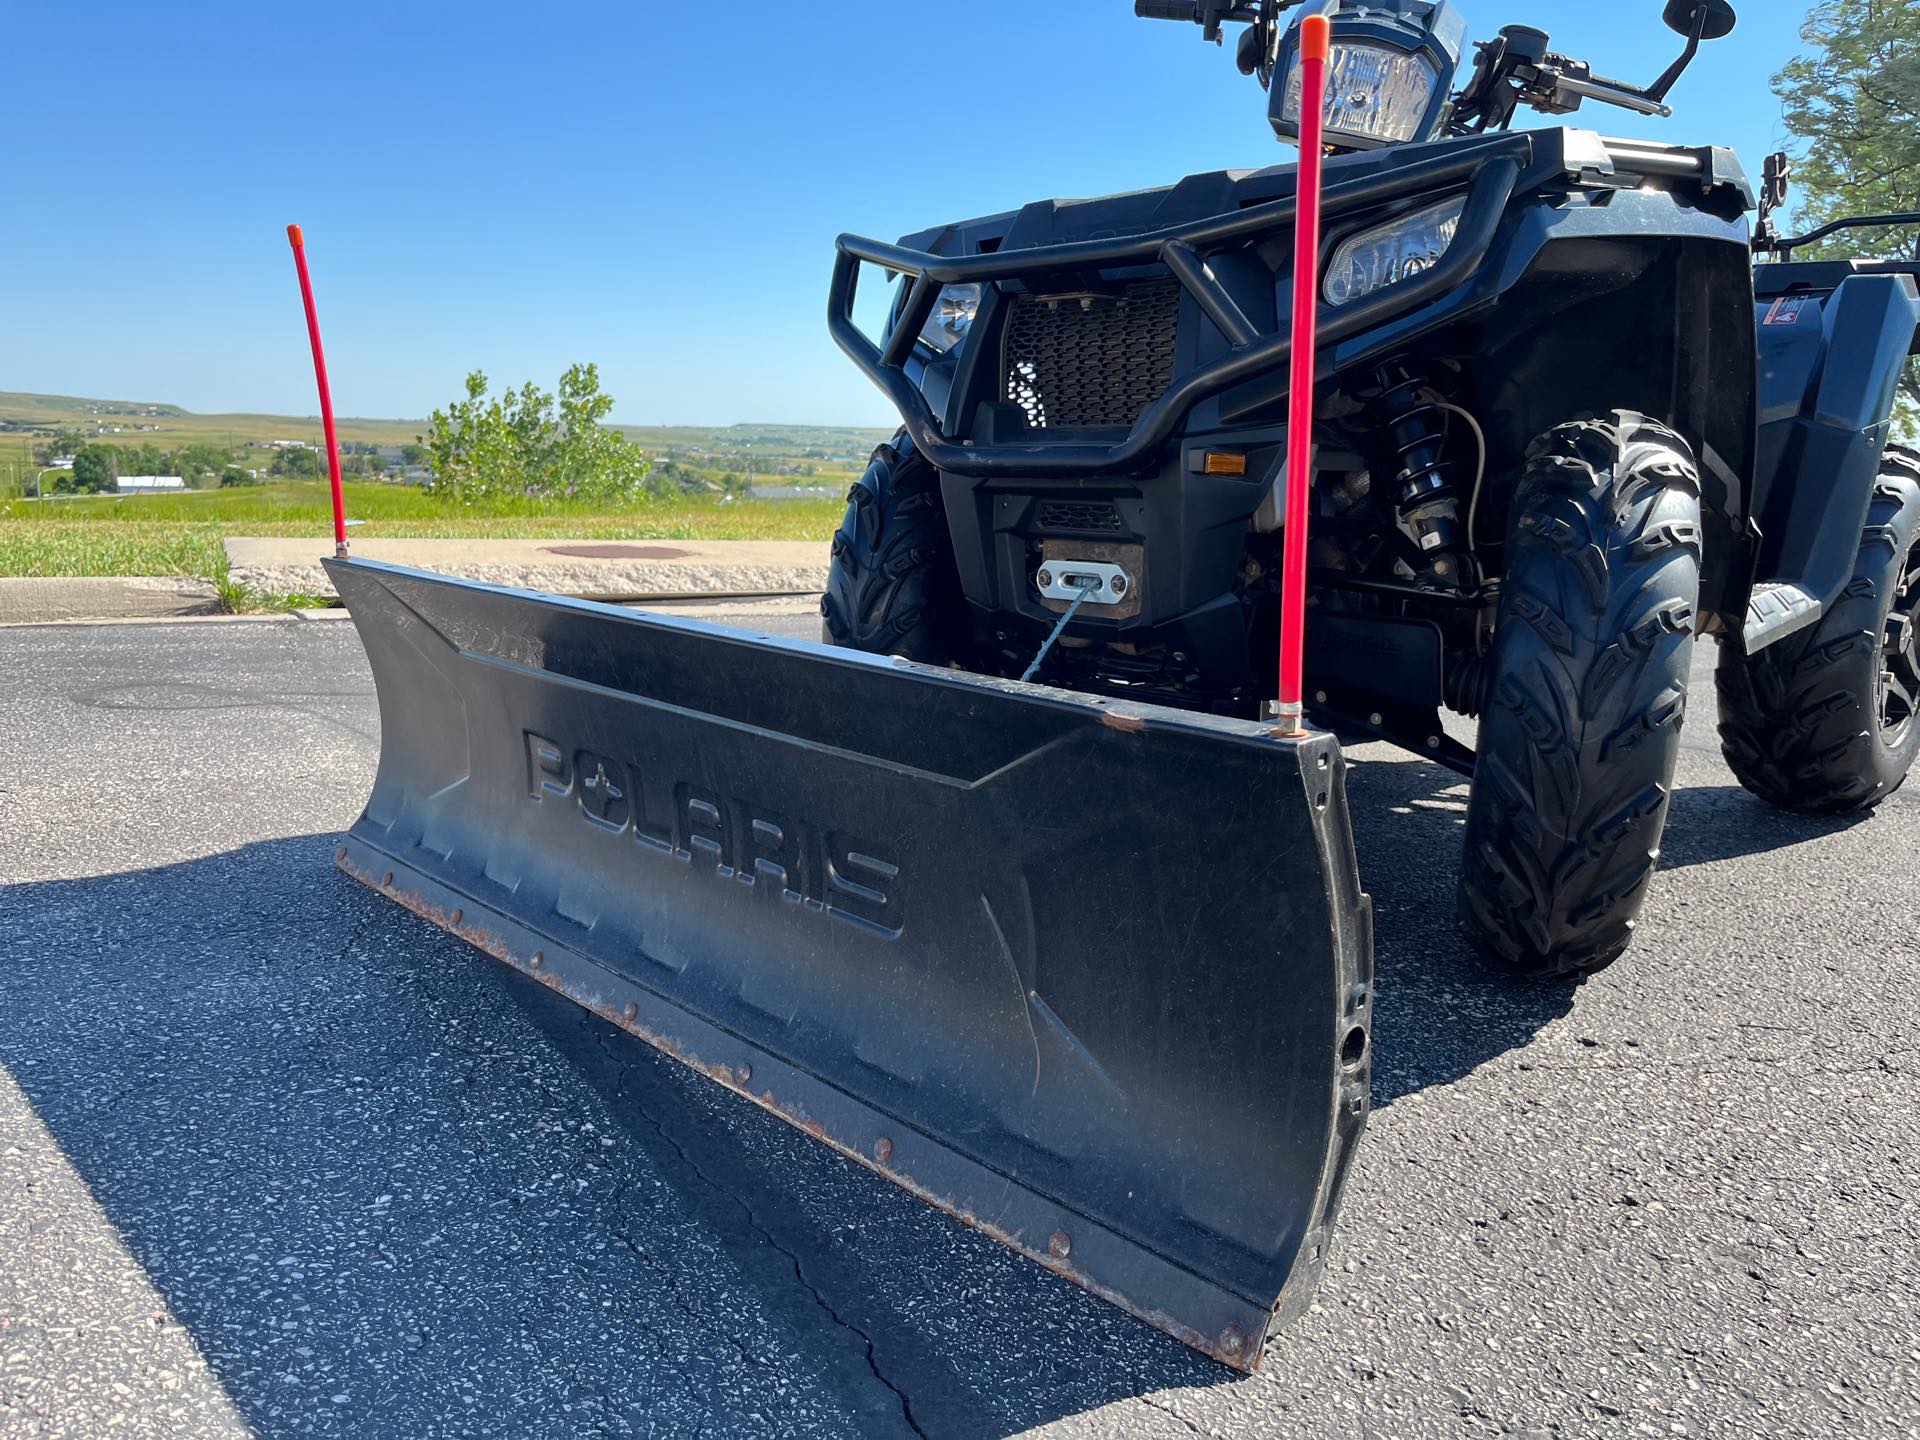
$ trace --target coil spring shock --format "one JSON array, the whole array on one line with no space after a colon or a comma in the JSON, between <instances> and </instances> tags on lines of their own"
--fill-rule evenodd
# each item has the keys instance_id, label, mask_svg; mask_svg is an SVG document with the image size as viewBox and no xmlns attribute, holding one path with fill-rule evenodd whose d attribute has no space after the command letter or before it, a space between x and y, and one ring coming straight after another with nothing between
<instances>
[{"instance_id":1,"label":"coil spring shock","mask_svg":"<svg viewBox=\"0 0 1920 1440\"><path fill-rule=\"evenodd\" d=\"M1402 370L1387 368L1378 373L1383 393L1375 404L1395 449L1394 502L1399 517L1421 552L1426 578L1453 586L1470 582L1454 464L1446 455L1447 421L1446 411L1422 397L1427 382Z\"/></svg>"}]
</instances>

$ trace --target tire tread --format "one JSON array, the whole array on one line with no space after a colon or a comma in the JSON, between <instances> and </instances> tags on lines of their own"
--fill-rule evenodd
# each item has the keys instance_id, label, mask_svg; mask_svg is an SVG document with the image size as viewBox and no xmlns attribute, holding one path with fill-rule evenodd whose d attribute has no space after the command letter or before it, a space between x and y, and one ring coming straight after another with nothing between
<instances>
[{"instance_id":1,"label":"tire tread","mask_svg":"<svg viewBox=\"0 0 1920 1440\"><path fill-rule=\"evenodd\" d=\"M1687 664L1697 603L1702 536L1698 479L1686 444L1667 427L1634 412L1558 426L1535 442L1515 500L1507 576L1469 814L1459 907L1466 932L1507 968L1539 975L1589 974L1625 951L1658 859L1687 697Z\"/></svg>"},{"instance_id":2,"label":"tire tread","mask_svg":"<svg viewBox=\"0 0 1920 1440\"><path fill-rule=\"evenodd\" d=\"M1898 752L1881 743L1876 684L1889 595L1920 532L1920 454L1890 446L1876 481L1853 575L1830 610L1816 623L1749 656L1737 636L1722 640L1716 680L1722 753L1739 782L1754 795L1780 808L1810 814L1840 814L1878 804L1903 784L1920 746L1920 723Z\"/></svg>"}]
</instances>

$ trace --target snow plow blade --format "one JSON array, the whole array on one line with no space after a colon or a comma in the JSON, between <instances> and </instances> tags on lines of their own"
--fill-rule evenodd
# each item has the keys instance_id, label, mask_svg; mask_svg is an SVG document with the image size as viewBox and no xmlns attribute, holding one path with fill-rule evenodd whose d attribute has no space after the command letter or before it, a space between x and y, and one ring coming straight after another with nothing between
<instances>
[{"instance_id":1,"label":"snow plow blade","mask_svg":"<svg viewBox=\"0 0 1920 1440\"><path fill-rule=\"evenodd\" d=\"M1325 1257L1335 1201L1367 1108L1372 929L1349 834L1341 751L1331 735L1277 740L1265 727L1034 687L350 559L326 564L359 629L377 684L383 739L374 793L337 855L346 872L1076 1284L1237 1369L1257 1368L1269 1326L1306 1302Z\"/></svg>"}]
</instances>

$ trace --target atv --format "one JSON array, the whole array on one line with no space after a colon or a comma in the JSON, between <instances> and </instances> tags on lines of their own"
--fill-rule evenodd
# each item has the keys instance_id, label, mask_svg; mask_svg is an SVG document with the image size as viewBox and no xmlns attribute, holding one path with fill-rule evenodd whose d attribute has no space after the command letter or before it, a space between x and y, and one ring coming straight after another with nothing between
<instances>
[{"instance_id":1,"label":"atv","mask_svg":"<svg viewBox=\"0 0 1920 1440\"><path fill-rule=\"evenodd\" d=\"M352 611L380 695L381 758L368 803L335 854L346 873L1044 1267L1234 1368L1257 1369L1276 1325L1309 1305L1371 1100L1373 927L1350 829L1341 733L1389 740L1472 777L1461 907L1470 932L1515 969L1583 974L1624 949L1659 853L1696 634L1717 636L1725 750L1744 782L1775 803L1824 812L1874 804L1904 779L1917 746L1920 465L1886 444L1893 389L1920 320L1913 264L1801 261L1771 230L1785 175L1770 167L1755 271L1747 221L1756 199L1727 151L1609 140L1579 129L1510 130L1521 106L1561 115L1598 100L1653 113L1696 49L1734 24L1723 0L1673 0L1685 54L1648 88L1606 80L1520 26L1481 46L1457 91L1465 27L1449 3L1389 0L1287 26L1282 3L1142 2L1141 13L1241 30L1240 67L1264 84L1282 138L1327 75L1325 185L1298 185L1293 167L1196 176L1149 194L1041 204L884 243L843 236L832 283L832 333L900 409L904 430L872 458L834 542L823 646L488 585L352 557L338 483L329 577ZM900 277L889 322L871 338L852 319L866 265ZM1295 321L1294 228L1311 231L1316 193L1328 224ZM332 412L300 233L292 231L324 417ZM1311 398L1311 445L1287 417Z\"/></svg>"},{"instance_id":2,"label":"atv","mask_svg":"<svg viewBox=\"0 0 1920 1440\"><path fill-rule=\"evenodd\" d=\"M1735 27L1727 0L1670 0L1664 18L1686 49L1651 86L1606 79L1528 26L1508 26L1463 64L1464 21L1449 0L1371 0L1333 14L1314 417L1307 672L1309 712L1334 732L1388 741L1472 778L1458 903L1465 931L1504 966L1530 974L1589 975L1624 953L1656 867L1688 702L1692 639L1716 636L1722 745L1740 782L1775 805L1828 813L1875 805L1901 784L1920 749L1916 608L1920 603L1920 458L1887 444L1895 388L1920 322L1912 263L1753 263L1753 189L1729 150L1617 140L1571 127L1512 130L1520 108L1564 117L1591 101L1654 115L1701 46ZM1192 176L1164 189L1094 200L1045 202L884 242L841 236L829 310L833 338L899 409L903 429L871 458L834 540L823 627L829 644L1098 695L1252 719L1273 694L1280 609L1296 166ZM1299 19L1289 0L1137 0L1141 17L1198 23L1212 41L1239 24L1238 67L1267 90L1269 121L1282 141L1299 134ZM852 317L863 265L899 282L884 331L870 338ZM1768 170L1767 219L1784 196Z\"/></svg>"}]
</instances>

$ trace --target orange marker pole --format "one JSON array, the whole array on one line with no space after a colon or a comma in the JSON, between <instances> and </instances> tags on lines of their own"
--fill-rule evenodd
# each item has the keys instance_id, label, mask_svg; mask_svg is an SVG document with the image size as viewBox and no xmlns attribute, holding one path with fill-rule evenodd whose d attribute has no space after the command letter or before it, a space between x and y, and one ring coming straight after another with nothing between
<instances>
[{"instance_id":1,"label":"orange marker pole","mask_svg":"<svg viewBox=\"0 0 1920 1440\"><path fill-rule=\"evenodd\" d=\"M1291 737L1305 734L1303 692L1308 544L1313 453L1313 421L1319 275L1319 252L1326 69L1330 47L1330 21L1322 14L1304 18L1300 35L1301 97L1293 301L1286 502L1283 549L1277 733Z\"/></svg>"},{"instance_id":2,"label":"orange marker pole","mask_svg":"<svg viewBox=\"0 0 1920 1440\"><path fill-rule=\"evenodd\" d=\"M335 422L326 367L301 228L296 224L289 224L287 230L301 288L316 375L329 466L336 558L348 558L343 487Z\"/></svg>"}]
</instances>

